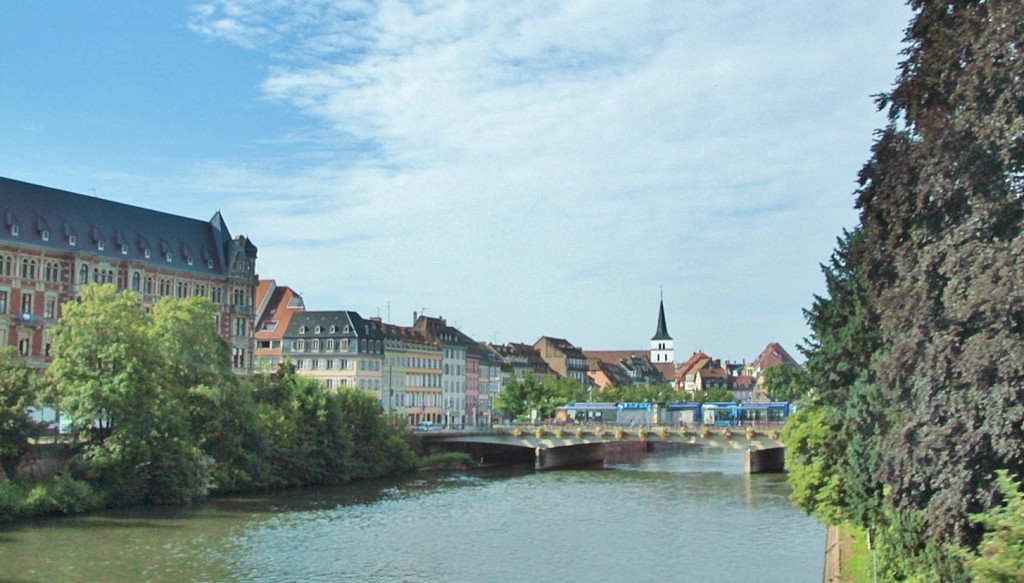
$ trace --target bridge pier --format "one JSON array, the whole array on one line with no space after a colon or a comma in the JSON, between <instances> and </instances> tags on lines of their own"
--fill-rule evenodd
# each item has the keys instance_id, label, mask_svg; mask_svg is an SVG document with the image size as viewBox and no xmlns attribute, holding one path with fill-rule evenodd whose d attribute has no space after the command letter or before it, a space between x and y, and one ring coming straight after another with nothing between
<instances>
[{"instance_id":1,"label":"bridge pier","mask_svg":"<svg viewBox=\"0 0 1024 583\"><path fill-rule=\"evenodd\" d=\"M766 473L780 473L785 471L785 461L784 459L785 447L776 447L772 448L753 450L747 449L745 459L745 473L749 474Z\"/></svg>"},{"instance_id":2,"label":"bridge pier","mask_svg":"<svg viewBox=\"0 0 1024 583\"><path fill-rule=\"evenodd\" d=\"M572 466L593 465L603 464L605 453L605 443L589 443L563 447L542 448L535 447L535 470L546 470Z\"/></svg>"}]
</instances>

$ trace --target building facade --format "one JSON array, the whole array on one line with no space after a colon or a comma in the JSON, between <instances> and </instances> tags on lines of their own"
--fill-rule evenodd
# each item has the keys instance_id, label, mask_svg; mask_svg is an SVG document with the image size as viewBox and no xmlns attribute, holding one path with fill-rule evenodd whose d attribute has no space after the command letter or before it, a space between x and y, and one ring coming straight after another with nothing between
<instances>
[{"instance_id":1,"label":"building facade","mask_svg":"<svg viewBox=\"0 0 1024 583\"><path fill-rule=\"evenodd\" d=\"M305 311L292 314L283 338L282 357L291 361L298 375L316 379L330 391L346 387L369 391L385 406L385 395L383 373L384 349L384 333L379 322L363 319L358 313L350 311Z\"/></svg>"},{"instance_id":2,"label":"building facade","mask_svg":"<svg viewBox=\"0 0 1024 583\"><path fill-rule=\"evenodd\" d=\"M82 287L91 284L115 284L119 290L132 290L147 310L163 297L184 298L199 296L210 298L219 308L216 316L219 330L231 348L233 370L239 374L251 374L254 354L253 332L257 249L245 236L232 237L219 211L206 222L0 177L0 337L0 345L14 346L30 366L44 367L50 362L51 328L60 317L64 303L78 299Z\"/></svg>"}]
</instances>

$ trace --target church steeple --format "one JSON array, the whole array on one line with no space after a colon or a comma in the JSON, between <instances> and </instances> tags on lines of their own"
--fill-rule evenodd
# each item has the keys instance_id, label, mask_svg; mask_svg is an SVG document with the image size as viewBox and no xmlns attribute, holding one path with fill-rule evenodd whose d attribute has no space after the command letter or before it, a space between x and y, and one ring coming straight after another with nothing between
<instances>
[{"instance_id":1,"label":"church steeple","mask_svg":"<svg viewBox=\"0 0 1024 583\"><path fill-rule=\"evenodd\" d=\"M651 362L655 364L668 363L674 363L674 343L672 338L668 332L664 309L663 294L659 304L659 312L656 332L654 336L651 340Z\"/></svg>"},{"instance_id":2,"label":"church steeple","mask_svg":"<svg viewBox=\"0 0 1024 583\"><path fill-rule=\"evenodd\" d=\"M668 332L667 327L664 310L664 304L662 299L659 306L659 314L656 332L651 341L666 340L672 340L672 339Z\"/></svg>"}]
</instances>

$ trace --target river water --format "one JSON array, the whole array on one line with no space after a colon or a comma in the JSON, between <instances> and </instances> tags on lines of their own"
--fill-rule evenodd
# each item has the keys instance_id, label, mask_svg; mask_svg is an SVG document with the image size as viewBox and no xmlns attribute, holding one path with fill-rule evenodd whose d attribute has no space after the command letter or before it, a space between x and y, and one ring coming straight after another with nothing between
<instances>
[{"instance_id":1,"label":"river water","mask_svg":"<svg viewBox=\"0 0 1024 583\"><path fill-rule=\"evenodd\" d=\"M486 470L465 475L418 475L407 479L209 501L190 508L164 508L103 512L79 517L36 520L0 527L0 582L57 581L228 581L511 582L578 581L587 583L656 581L733 582L821 582L825 530L789 504L784 475L744 476L742 451L702 448L687 452L654 455L637 462L609 466L602 470L572 470L538 473L525 469Z\"/></svg>"}]
</instances>

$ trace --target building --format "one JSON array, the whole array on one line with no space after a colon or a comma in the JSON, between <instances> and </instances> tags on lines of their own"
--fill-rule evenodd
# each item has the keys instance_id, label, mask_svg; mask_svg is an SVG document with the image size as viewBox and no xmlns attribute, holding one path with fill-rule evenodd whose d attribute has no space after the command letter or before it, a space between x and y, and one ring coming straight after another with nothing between
<instances>
[{"instance_id":1,"label":"building","mask_svg":"<svg viewBox=\"0 0 1024 583\"><path fill-rule=\"evenodd\" d=\"M543 336L534 344L534 348L540 356L557 375L574 380L582 385L586 385L591 381L587 374L588 370L587 360L582 350L563 339Z\"/></svg>"},{"instance_id":2,"label":"building","mask_svg":"<svg viewBox=\"0 0 1024 583\"><path fill-rule=\"evenodd\" d=\"M442 423L442 387L443 353L439 344L413 328L383 324L385 351L385 387L393 399L393 413L406 416L412 425L422 422Z\"/></svg>"},{"instance_id":3,"label":"building","mask_svg":"<svg viewBox=\"0 0 1024 583\"><path fill-rule=\"evenodd\" d=\"M132 290L147 309L164 297L185 298L199 296L210 298L219 308L216 317L220 333L230 345L233 369L240 375L252 372L254 350L253 333L257 249L246 236L232 237L219 211L207 222L0 177L0 345L14 346L30 365L42 367L50 363L50 331L61 314L63 304L77 299L83 285L112 283L122 290Z\"/></svg>"},{"instance_id":4,"label":"building","mask_svg":"<svg viewBox=\"0 0 1024 583\"><path fill-rule=\"evenodd\" d=\"M461 427L466 424L468 416L472 414L469 401L478 399L479 394L479 372L475 365L472 375L469 371L468 352L470 347L476 346L477 342L454 327L447 324L444 318L437 318L414 314L414 329L425 337L439 345L443 355L442 372L442 423L447 427ZM469 422L475 424L475 419ZM477 358L476 365L480 363Z\"/></svg>"},{"instance_id":5,"label":"building","mask_svg":"<svg viewBox=\"0 0 1024 583\"><path fill-rule=\"evenodd\" d=\"M386 389L383 378L384 344L384 333L379 322L362 318L358 313L351 311L303 311L293 313L283 335L282 348L282 357L291 361L298 375L315 379L330 390L348 387L367 391L374 394L383 407L387 406Z\"/></svg>"},{"instance_id":6,"label":"building","mask_svg":"<svg viewBox=\"0 0 1024 583\"><path fill-rule=\"evenodd\" d=\"M601 390L609 385L622 386L633 384L643 384L647 385L667 382L660 369L648 358L648 354L644 351L594 351L588 350L583 352L587 360L588 368L588 375L592 381Z\"/></svg>"},{"instance_id":7,"label":"building","mask_svg":"<svg viewBox=\"0 0 1024 583\"><path fill-rule=\"evenodd\" d=\"M276 371L281 363L283 338L291 320L292 315L304 311L305 307L301 296L289 287L277 285L275 280L260 280L256 288L255 301L255 371L263 373L271 373Z\"/></svg>"}]
</instances>

